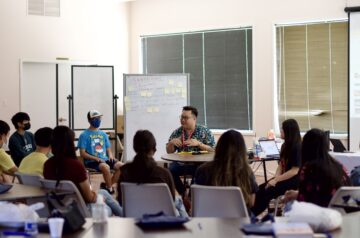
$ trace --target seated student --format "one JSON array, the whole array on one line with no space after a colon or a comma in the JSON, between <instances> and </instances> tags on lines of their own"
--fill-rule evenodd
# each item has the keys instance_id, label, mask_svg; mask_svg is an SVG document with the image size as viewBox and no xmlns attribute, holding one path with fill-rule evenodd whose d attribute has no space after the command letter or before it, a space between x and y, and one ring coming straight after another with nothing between
<instances>
[{"instance_id":1,"label":"seated student","mask_svg":"<svg viewBox=\"0 0 360 238\"><path fill-rule=\"evenodd\" d=\"M89 205L97 202L97 193L92 190L88 180L86 170L83 164L77 159L75 149L74 142L75 136L74 132L65 126L56 126L53 132L52 151L54 156L47 160L44 165L44 176L46 179L57 180L70 180L77 186L84 200ZM97 192L103 196L108 210L110 214L112 213L117 216L122 216L122 209L115 199L105 190L101 189Z\"/></svg>"},{"instance_id":2,"label":"seated student","mask_svg":"<svg viewBox=\"0 0 360 238\"><path fill-rule=\"evenodd\" d=\"M186 151L203 151L201 150L212 152L214 151L215 142L214 137L209 129L204 126L196 124L197 120L198 112L196 108L191 106L184 106L180 118L181 127L178 128L170 135L168 143L166 145L166 149L167 153L170 153ZM180 176L187 175L189 174L193 176L198 166L193 164L185 164L176 162L170 163L169 169L173 177L177 191L181 194L184 194L184 186L180 180Z\"/></svg>"},{"instance_id":3,"label":"seated student","mask_svg":"<svg viewBox=\"0 0 360 238\"><path fill-rule=\"evenodd\" d=\"M113 157L108 136L106 133L99 129L101 124L101 120L102 114L96 110L92 110L87 113L87 118L90 125L79 137L78 146L80 150L80 156L84 158L84 160L86 167L92 168L102 172L105 183L101 183L101 188L108 190L111 195L114 191L112 185L118 181L120 170L122 163L118 161ZM112 176L110 169L116 170Z\"/></svg>"},{"instance_id":4,"label":"seated student","mask_svg":"<svg viewBox=\"0 0 360 238\"><path fill-rule=\"evenodd\" d=\"M133 139L133 147L136 153L133 161L122 166L121 171L120 178L118 184L118 200L121 204L121 189L120 182L145 183L166 183L168 186L173 198L175 202L176 207L179 212L181 216L186 217L188 216L183 205L182 201L180 196L176 196L175 186L171 175L168 170L157 165L153 157L153 156L156 151L156 143L155 139L153 135L150 131L146 130L138 130Z\"/></svg>"},{"instance_id":5,"label":"seated student","mask_svg":"<svg viewBox=\"0 0 360 238\"><path fill-rule=\"evenodd\" d=\"M21 162L19 168L19 173L38 175L43 177L43 170L44 164L48 158L48 154L51 153L51 145L53 129L52 129L48 127L44 127L37 130L34 135L36 144L36 150L24 158Z\"/></svg>"},{"instance_id":6,"label":"seated student","mask_svg":"<svg viewBox=\"0 0 360 238\"><path fill-rule=\"evenodd\" d=\"M329 146L327 138L324 132L319 129L312 129L306 133L303 139L302 146L302 166L299 173L300 175L299 190L290 190L285 193L285 201L289 201L295 199L316 204L320 206L327 207L332 197L340 186L350 186L351 184L350 180L343 166L328 154Z\"/></svg>"},{"instance_id":7,"label":"seated student","mask_svg":"<svg viewBox=\"0 0 360 238\"><path fill-rule=\"evenodd\" d=\"M254 205L255 199L255 193L257 192L258 188L254 175L247 161L247 152L243 136L238 132L234 130L229 130L222 134L216 146L214 160L201 165L197 170L195 176L195 183L201 185L224 186L237 186L241 188L247 207L250 208Z\"/></svg>"},{"instance_id":8,"label":"seated student","mask_svg":"<svg viewBox=\"0 0 360 238\"><path fill-rule=\"evenodd\" d=\"M4 144L7 144L10 129L9 125L5 122L1 120L0 121L0 182L9 182L11 181L7 181L5 176L3 176L3 173L11 175L15 175L14 174L18 169L11 158L5 151L3 148L2 148Z\"/></svg>"},{"instance_id":9,"label":"seated student","mask_svg":"<svg viewBox=\"0 0 360 238\"><path fill-rule=\"evenodd\" d=\"M9 147L11 154L11 156L17 166L19 166L22 159L29 154L34 151L36 147L33 134L28 131L31 126L30 122L30 118L28 114L23 112L18 112L11 119L14 126L16 130L11 136L9 140Z\"/></svg>"},{"instance_id":10,"label":"seated student","mask_svg":"<svg viewBox=\"0 0 360 238\"><path fill-rule=\"evenodd\" d=\"M285 194L286 191L292 189L298 189L298 173L301 162L301 141L300 130L297 121L293 119L288 119L283 122L281 132L281 138L285 140L281 148L280 155L280 160L274 177L267 182L259 186L259 190L256 194L256 197L254 207L250 210L257 216L267 208L271 199L277 198L279 196Z\"/></svg>"}]
</instances>

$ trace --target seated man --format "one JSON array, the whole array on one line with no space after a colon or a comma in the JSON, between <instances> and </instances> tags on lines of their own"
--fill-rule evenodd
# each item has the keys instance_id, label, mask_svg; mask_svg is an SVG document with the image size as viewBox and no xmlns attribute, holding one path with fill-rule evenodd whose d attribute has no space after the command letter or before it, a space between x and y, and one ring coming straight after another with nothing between
<instances>
[{"instance_id":1,"label":"seated man","mask_svg":"<svg viewBox=\"0 0 360 238\"><path fill-rule=\"evenodd\" d=\"M3 145L7 143L10 129L9 125L5 122L1 120L0 121L0 182L12 182L6 180L5 176L3 176L4 172L6 174L13 175L18 169L11 158L5 151L2 147L3 147Z\"/></svg>"},{"instance_id":2,"label":"seated man","mask_svg":"<svg viewBox=\"0 0 360 238\"><path fill-rule=\"evenodd\" d=\"M87 116L90 127L81 134L79 138L78 147L80 150L80 155L84 158L85 166L91 168L95 169L102 172L105 183L100 184L102 189L107 189L111 194L115 192L114 191L111 184L117 183L120 173L120 168L122 163L114 159L111 151L110 142L107 134L99 129L101 122L102 114L96 110L92 110L88 112ZM112 176L110 169L116 170Z\"/></svg>"},{"instance_id":3,"label":"seated man","mask_svg":"<svg viewBox=\"0 0 360 238\"><path fill-rule=\"evenodd\" d=\"M24 158L21 162L19 168L19 172L22 173L29 174L38 175L43 177L43 171L44 163L48 160L48 156L51 152L51 145L53 129L52 129L48 127L43 127L45 128L41 128L35 132L35 136L36 150Z\"/></svg>"},{"instance_id":4,"label":"seated man","mask_svg":"<svg viewBox=\"0 0 360 238\"><path fill-rule=\"evenodd\" d=\"M16 130L11 136L9 140L9 147L11 154L11 156L17 166L19 166L21 161L24 157L28 155L35 150L36 146L35 147L34 135L28 131L31 126L30 122L30 118L28 114L23 112L18 112L11 119L14 126Z\"/></svg>"},{"instance_id":5,"label":"seated man","mask_svg":"<svg viewBox=\"0 0 360 238\"><path fill-rule=\"evenodd\" d=\"M214 137L209 129L203 126L196 124L198 113L197 109L191 106L184 106L183 110L180 118L181 126L172 133L166 146L167 153L171 153L185 151L187 152L192 151L206 151L213 152L214 150L215 142ZM173 176L176 188L180 195L184 193L184 187L180 180L180 176L187 174L194 176L197 166L192 164L186 164L175 162L170 164L169 169Z\"/></svg>"}]
</instances>

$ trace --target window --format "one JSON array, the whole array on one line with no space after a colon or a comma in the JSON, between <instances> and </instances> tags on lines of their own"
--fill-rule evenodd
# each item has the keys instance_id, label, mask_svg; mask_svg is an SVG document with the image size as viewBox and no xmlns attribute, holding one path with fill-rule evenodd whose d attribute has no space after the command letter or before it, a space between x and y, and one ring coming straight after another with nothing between
<instances>
[{"instance_id":1,"label":"window","mask_svg":"<svg viewBox=\"0 0 360 238\"><path fill-rule=\"evenodd\" d=\"M252 30L249 28L240 28L215 31L209 31L173 34L169 35L147 36L142 37L143 73L190 73L190 104L196 107L199 112L198 123L207 125L210 129L219 129L236 128L242 130L252 130Z\"/></svg>"},{"instance_id":2,"label":"window","mask_svg":"<svg viewBox=\"0 0 360 238\"><path fill-rule=\"evenodd\" d=\"M317 23L288 26L276 26L276 35L277 79L278 118L280 123L287 118L293 118L297 120L302 131L306 131L314 127L326 130L330 130L331 133L347 134L348 94L348 22L325 22Z\"/></svg>"}]
</instances>

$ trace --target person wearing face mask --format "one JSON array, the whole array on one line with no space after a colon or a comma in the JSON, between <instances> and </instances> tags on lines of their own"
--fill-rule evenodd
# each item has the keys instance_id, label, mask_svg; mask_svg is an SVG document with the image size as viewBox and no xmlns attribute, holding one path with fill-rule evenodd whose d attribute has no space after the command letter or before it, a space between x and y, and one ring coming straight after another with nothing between
<instances>
[{"instance_id":1,"label":"person wearing face mask","mask_svg":"<svg viewBox=\"0 0 360 238\"><path fill-rule=\"evenodd\" d=\"M19 166L23 158L33 152L36 148L34 137L32 133L28 131L31 126L30 122L30 118L28 114L24 112L18 112L13 116L11 120L16 130L11 136L9 140L9 147L11 154L11 156L17 166Z\"/></svg>"},{"instance_id":2,"label":"person wearing face mask","mask_svg":"<svg viewBox=\"0 0 360 238\"><path fill-rule=\"evenodd\" d=\"M4 175L4 173L6 174L13 175L18 169L11 158L5 151L2 147L3 147L3 145L7 143L7 139L9 135L10 128L8 124L0 119L0 181L3 182L9 182Z\"/></svg>"},{"instance_id":3,"label":"person wearing face mask","mask_svg":"<svg viewBox=\"0 0 360 238\"><path fill-rule=\"evenodd\" d=\"M52 139L53 129L52 129L48 127L44 127L37 130L35 133L36 150L24 158L21 162L19 167L19 171L20 173L37 175L42 176L43 176L43 171L44 163L46 162L51 151L51 145Z\"/></svg>"},{"instance_id":4,"label":"person wearing face mask","mask_svg":"<svg viewBox=\"0 0 360 238\"><path fill-rule=\"evenodd\" d=\"M108 190L111 194L114 193L114 188L113 190L112 185L118 181L120 174L120 168L122 165L122 163L116 160L113 156L111 151L110 142L107 134L100 129L102 115L99 111L95 110L90 110L87 115L87 118L90 125L88 129L87 129L80 135L78 143L78 147L80 150L80 155L84 160L85 166L96 170L102 172L103 177L105 182L100 185L102 189ZM110 169L116 170L112 176Z\"/></svg>"}]
</instances>

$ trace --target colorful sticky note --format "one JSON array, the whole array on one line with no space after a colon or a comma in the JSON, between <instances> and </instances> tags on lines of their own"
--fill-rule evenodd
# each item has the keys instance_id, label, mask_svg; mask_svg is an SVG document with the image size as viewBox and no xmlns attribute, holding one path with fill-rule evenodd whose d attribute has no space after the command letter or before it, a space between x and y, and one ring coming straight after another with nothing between
<instances>
[{"instance_id":1,"label":"colorful sticky note","mask_svg":"<svg viewBox=\"0 0 360 238\"><path fill-rule=\"evenodd\" d=\"M168 81L169 85L174 85L174 81L172 80L170 80Z\"/></svg>"},{"instance_id":2,"label":"colorful sticky note","mask_svg":"<svg viewBox=\"0 0 360 238\"><path fill-rule=\"evenodd\" d=\"M146 97L147 96L147 92L145 91L141 91L140 94L142 97Z\"/></svg>"}]
</instances>

